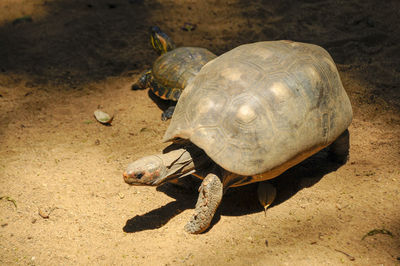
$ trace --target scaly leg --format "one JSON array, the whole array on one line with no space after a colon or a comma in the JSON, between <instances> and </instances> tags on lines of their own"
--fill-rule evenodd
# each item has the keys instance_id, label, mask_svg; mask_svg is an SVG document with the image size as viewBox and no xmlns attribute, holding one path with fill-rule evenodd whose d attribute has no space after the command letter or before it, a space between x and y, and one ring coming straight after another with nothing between
<instances>
[{"instance_id":1,"label":"scaly leg","mask_svg":"<svg viewBox=\"0 0 400 266\"><path fill-rule=\"evenodd\" d=\"M189 233L198 234L202 232L208 228L217 209L221 201L223 193L223 185L221 181L217 175L210 173L204 179L199 189L199 195L197 203L195 209L195 211L189 222L185 225L184 229Z\"/></svg>"},{"instance_id":2,"label":"scaly leg","mask_svg":"<svg viewBox=\"0 0 400 266\"><path fill-rule=\"evenodd\" d=\"M173 106L169 106L162 114L161 119L163 121L169 120L168 119L172 118L173 113L175 109L175 105L171 105Z\"/></svg>"}]
</instances>

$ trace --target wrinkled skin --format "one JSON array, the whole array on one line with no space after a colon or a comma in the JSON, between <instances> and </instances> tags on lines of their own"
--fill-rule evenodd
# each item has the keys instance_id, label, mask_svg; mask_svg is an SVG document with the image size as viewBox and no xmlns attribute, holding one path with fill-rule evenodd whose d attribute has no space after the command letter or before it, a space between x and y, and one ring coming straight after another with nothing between
<instances>
[{"instance_id":1,"label":"wrinkled skin","mask_svg":"<svg viewBox=\"0 0 400 266\"><path fill-rule=\"evenodd\" d=\"M169 181L180 178L195 172L194 168L195 168L192 155L185 149L177 149L164 154L152 155L141 158L129 165L123 175L125 182L131 185L138 185L157 186ZM210 163L202 151L198 151L198 153L193 153L196 159L198 165Z\"/></svg>"},{"instance_id":2,"label":"wrinkled skin","mask_svg":"<svg viewBox=\"0 0 400 266\"><path fill-rule=\"evenodd\" d=\"M180 178L182 178L187 175L198 173L205 170L212 162L204 152L194 146L190 145L182 147L174 144L169 147L171 149L169 152L162 154L146 156L135 161L129 165L123 175L125 182L131 185L138 185L157 186L169 181Z\"/></svg>"}]
</instances>

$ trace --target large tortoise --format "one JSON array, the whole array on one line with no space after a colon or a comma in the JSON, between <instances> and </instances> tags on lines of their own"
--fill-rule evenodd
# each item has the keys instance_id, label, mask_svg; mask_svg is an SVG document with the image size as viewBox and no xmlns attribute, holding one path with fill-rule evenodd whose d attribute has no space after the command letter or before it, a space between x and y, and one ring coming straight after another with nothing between
<instances>
[{"instance_id":1,"label":"large tortoise","mask_svg":"<svg viewBox=\"0 0 400 266\"><path fill-rule=\"evenodd\" d=\"M332 157L343 163L347 160L349 147L349 134L347 129L352 119L352 108L348 97L343 87L335 64L327 51L317 45L287 41L272 41L242 45L224 54L205 65L183 92L177 106L170 125L164 136L163 141L175 141L161 154L148 156L138 160L129 165L124 175L125 182L132 185L157 185L192 174L203 179L199 189L199 195L194 214L185 228L189 233L199 233L207 229L226 189L228 188L271 179L331 144L329 151Z\"/></svg>"},{"instance_id":2,"label":"large tortoise","mask_svg":"<svg viewBox=\"0 0 400 266\"><path fill-rule=\"evenodd\" d=\"M161 56L156 59L151 69L146 71L142 74L134 88L149 88L156 95L162 99L167 100L178 101L182 91L191 80L200 70L205 64L217 56L205 48L193 47L185 47L175 48L175 45L166 33L162 32L160 28L154 25L150 30L151 31L150 38L152 46ZM172 117L175 105L172 105L163 112L162 117L164 121Z\"/></svg>"}]
</instances>

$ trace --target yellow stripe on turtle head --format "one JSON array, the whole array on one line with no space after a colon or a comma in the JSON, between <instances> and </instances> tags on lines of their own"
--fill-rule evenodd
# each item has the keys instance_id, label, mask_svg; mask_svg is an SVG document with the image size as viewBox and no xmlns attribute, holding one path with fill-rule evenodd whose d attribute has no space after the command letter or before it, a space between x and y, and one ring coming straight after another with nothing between
<instances>
[{"instance_id":1,"label":"yellow stripe on turtle head","mask_svg":"<svg viewBox=\"0 0 400 266\"><path fill-rule=\"evenodd\" d=\"M150 30L151 32L150 37L151 43L154 49L160 54L162 54L174 49L175 45L168 35L163 32L162 32L160 28L156 26L152 26Z\"/></svg>"}]
</instances>

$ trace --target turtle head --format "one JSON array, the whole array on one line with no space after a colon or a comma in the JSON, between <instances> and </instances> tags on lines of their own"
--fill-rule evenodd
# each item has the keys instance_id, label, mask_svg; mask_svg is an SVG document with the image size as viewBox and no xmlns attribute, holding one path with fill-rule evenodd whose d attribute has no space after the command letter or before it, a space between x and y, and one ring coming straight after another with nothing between
<instances>
[{"instance_id":1,"label":"turtle head","mask_svg":"<svg viewBox=\"0 0 400 266\"><path fill-rule=\"evenodd\" d=\"M147 156L137 160L129 165L126 170L123 174L124 180L127 183L131 185L141 185L156 186L161 184L165 182L166 172L166 168L163 161L159 156L155 155L150 155L152 156Z\"/></svg>"},{"instance_id":2,"label":"turtle head","mask_svg":"<svg viewBox=\"0 0 400 266\"><path fill-rule=\"evenodd\" d=\"M158 26L154 26L150 28L150 39L152 47L160 54L163 54L174 49L175 49L175 45L168 35L161 30Z\"/></svg>"}]
</instances>

